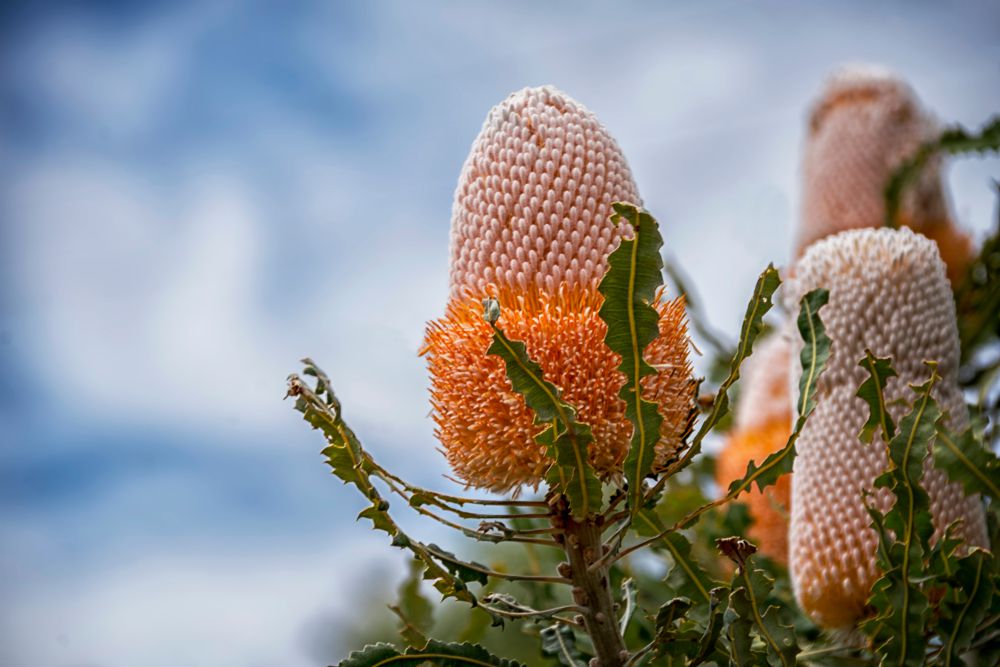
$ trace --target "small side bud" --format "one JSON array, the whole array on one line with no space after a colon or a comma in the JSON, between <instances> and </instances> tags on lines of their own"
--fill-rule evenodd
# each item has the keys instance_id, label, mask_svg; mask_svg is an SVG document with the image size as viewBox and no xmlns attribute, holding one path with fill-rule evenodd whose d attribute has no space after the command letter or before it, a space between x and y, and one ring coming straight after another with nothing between
<instances>
[{"instance_id":1,"label":"small side bud","mask_svg":"<svg viewBox=\"0 0 1000 667\"><path fill-rule=\"evenodd\" d=\"M559 575L566 578L570 578L572 575L572 568L568 562L560 562L557 567L557 571Z\"/></svg>"},{"instance_id":2,"label":"small side bud","mask_svg":"<svg viewBox=\"0 0 1000 667\"><path fill-rule=\"evenodd\" d=\"M499 302L496 298L490 297L483 300L483 305L484 309L483 316L485 321L492 325L496 323L500 315L500 306Z\"/></svg>"}]
</instances>

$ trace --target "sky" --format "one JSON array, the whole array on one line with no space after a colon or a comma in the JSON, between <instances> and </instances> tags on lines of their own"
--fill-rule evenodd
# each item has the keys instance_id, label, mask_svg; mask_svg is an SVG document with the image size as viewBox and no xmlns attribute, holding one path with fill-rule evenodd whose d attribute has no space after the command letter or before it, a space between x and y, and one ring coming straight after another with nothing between
<instances>
[{"instance_id":1,"label":"sky","mask_svg":"<svg viewBox=\"0 0 1000 667\"><path fill-rule=\"evenodd\" d=\"M1000 108L1000 7L986 3L839 3L835 9L782 2L627 3L314 2L168 3L6 3L0 11L0 600L0 667L306 666L333 663L343 655L336 630L349 624L357 600L402 575L402 555L353 517L364 501L329 475L318 453L323 444L283 399L286 377L307 354L331 375L349 421L375 456L416 483L454 491L432 434L424 362L417 355L426 322L444 313L451 200L462 163L490 107L523 86L554 84L596 112L626 154L646 205L660 221L668 253L688 272L716 328L733 336L756 276L769 261L786 264L798 214L800 152L807 108L831 70L848 63L880 63L904 75L940 120L977 127ZM955 163L947 171L956 217L981 239L996 214L991 183L1000 173L996 158ZM419 536L438 536L437 529L403 514L403 525Z\"/></svg>"}]
</instances>

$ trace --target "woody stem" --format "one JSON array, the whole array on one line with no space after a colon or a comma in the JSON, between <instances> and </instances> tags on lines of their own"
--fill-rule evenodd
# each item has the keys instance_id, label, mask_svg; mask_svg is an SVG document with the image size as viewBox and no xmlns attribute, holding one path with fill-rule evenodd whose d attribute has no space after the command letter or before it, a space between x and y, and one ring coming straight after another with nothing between
<instances>
[{"instance_id":1,"label":"woody stem","mask_svg":"<svg viewBox=\"0 0 1000 667\"><path fill-rule=\"evenodd\" d=\"M580 607L583 624L592 641L596 654L596 659L591 661L591 667L622 667L628 658L628 652L620 632L608 575L608 566L602 566L591 569L593 564L603 556L600 519L595 517L579 520L573 518L564 502L553 515L553 525L561 530L564 548L569 561L560 565L560 573L572 580L573 601Z\"/></svg>"}]
</instances>

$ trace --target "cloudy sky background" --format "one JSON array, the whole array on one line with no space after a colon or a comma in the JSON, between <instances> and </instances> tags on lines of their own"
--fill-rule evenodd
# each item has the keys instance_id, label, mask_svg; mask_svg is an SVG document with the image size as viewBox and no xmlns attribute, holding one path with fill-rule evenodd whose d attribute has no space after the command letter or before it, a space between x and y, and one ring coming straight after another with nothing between
<instances>
[{"instance_id":1,"label":"cloudy sky background","mask_svg":"<svg viewBox=\"0 0 1000 667\"><path fill-rule=\"evenodd\" d=\"M661 220L668 250L690 273L717 328L734 333L755 276L768 261L786 262L798 205L798 166L805 110L827 74L843 62L878 62L902 72L941 119L977 126L1000 107L1000 9L987 3L839 4L836 13L781 2L653 4L404 2L107 4L98 10L16 3L0 8L0 601L0 666L306 666L335 661L343 648L326 641L376 579L392 585L403 560L379 537L351 519L363 501L329 476L317 453L322 444L282 399L285 377L307 353L333 376L348 418L377 456L415 481L446 488L429 418L424 365L417 355L425 321L441 314L446 296L448 227L452 192L464 157L489 108L518 87L552 83L592 108L620 142L648 207ZM1000 173L996 159L957 163L948 174L961 223L981 238L996 212L989 183ZM436 532L408 519L419 535Z\"/></svg>"}]
</instances>

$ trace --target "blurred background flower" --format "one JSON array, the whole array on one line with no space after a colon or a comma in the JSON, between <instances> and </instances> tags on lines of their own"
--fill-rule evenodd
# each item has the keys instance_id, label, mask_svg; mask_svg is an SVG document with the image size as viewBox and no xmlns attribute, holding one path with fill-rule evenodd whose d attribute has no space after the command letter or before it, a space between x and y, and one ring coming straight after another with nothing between
<instances>
[{"instance_id":1,"label":"blurred background flower","mask_svg":"<svg viewBox=\"0 0 1000 667\"><path fill-rule=\"evenodd\" d=\"M417 355L426 321L442 313L447 296L448 237L453 187L485 112L511 90L552 82L596 112L627 155L645 204L661 221L667 252L686 267L716 327L734 333L754 278L768 261L787 264L799 202L799 165L808 105L831 70L847 61L879 62L902 74L939 118L976 127L1000 107L1000 9L990 3L841 5L834 11L783 2L598 5L565 2L474 4L458 2L300 3L5 3L0 11L0 604L0 665L102 665L316 665L342 656L341 632L358 623L355 599L389 594L403 571L403 557L349 516L364 500L332 480L318 454L321 442L281 400L285 376L308 353L331 373L352 424L375 454L417 483L444 487L445 459L435 453L424 362ZM992 160L964 161L947 171L958 220L978 241L993 220Z\"/></svg>"}]
</instances>

